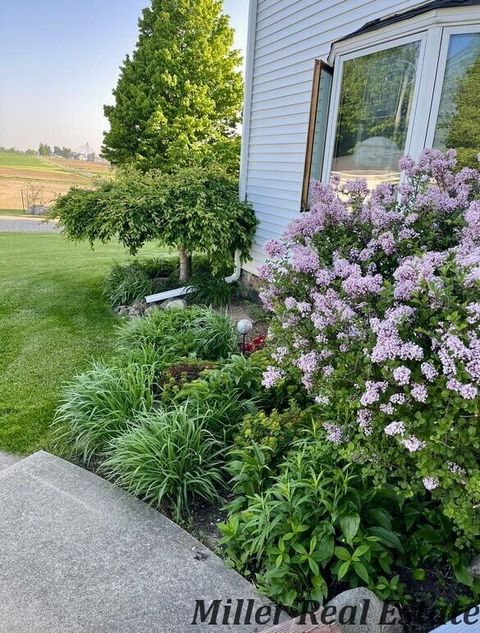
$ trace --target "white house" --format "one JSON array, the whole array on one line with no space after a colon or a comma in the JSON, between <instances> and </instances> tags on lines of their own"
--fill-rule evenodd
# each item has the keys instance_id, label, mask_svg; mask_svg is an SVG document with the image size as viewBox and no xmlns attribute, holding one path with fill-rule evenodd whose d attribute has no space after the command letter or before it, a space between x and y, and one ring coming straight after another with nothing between
<instances>
[{"instance_id":1,"label":"white house","mask_svg":"<svg viewBox=\"0 0 480 633\"><path fill-rule=\"evenodd\" d=\"M252 202L260 222L251 262L243 267L252 274L264 258L262 246L267 239L280 236L290 221L308 207L309 182L313 178L328 182L333 173L342 178L366 177L371 184L384 180L399 180L398 159L404 152L416 157L424 147L446 148L460 141L468 151L479 151L480 123L480 86L472 86L480 72L480 0L439 0L426 3L410 0L250 0L250 9L241 169L241 196ZM462 134L458 124L458 116L471 117L471 93L476 89L478 108L475 118L479 136ZM460 107L457 95L470 93L470 110Z\"/></svg>"}]
</instances>

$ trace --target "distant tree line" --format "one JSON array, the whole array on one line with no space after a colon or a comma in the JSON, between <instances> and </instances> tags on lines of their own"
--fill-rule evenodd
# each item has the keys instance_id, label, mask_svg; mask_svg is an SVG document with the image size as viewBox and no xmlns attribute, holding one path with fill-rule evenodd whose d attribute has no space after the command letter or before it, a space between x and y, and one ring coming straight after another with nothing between
<instances>
[{"instance_id":1,"label":"distant tree line","mask_svg":"<svg viewBox=\"0 0 480 633\"><path fill-rule=\"evenodd\" d=\"M59 157L67 159L75 158L79 156L70 147L62 147L55 145L52 147L45 143L40 143L37 150L32 149L20 150L14 147L10 147L0 146L0 153L8 153L28 155L39 155L43 157ZM91 162L95 161L97 157L94 151L87 155L87 160Z\"/></svg>"}]
</instances>

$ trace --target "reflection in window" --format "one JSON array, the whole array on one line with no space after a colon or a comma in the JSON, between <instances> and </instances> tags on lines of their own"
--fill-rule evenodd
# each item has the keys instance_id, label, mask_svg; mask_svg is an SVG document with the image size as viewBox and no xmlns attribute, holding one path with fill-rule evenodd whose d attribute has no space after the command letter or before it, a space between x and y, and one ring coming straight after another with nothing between
<instances>
[{"instance_id":1,"label":"reflection in window","mask_svg":"<svg viewBox=\"0 0 480 633\"><path fill-rule=\"evenodd\" d=\"M420 42L414 42L346 61L344 65L332 170L332 175L340 177L341 181L359 177L367 178L370 188L383 181L397 182L399 178L398 162L405 150L406 139L411 112Z\"/></svg>"},{"instance_id":2,"label":"reflection in window","mask_svg":"<svg viewBox=\"0 0 480 633\"><path fill-rule=\"evenodd\" d=\"M479 166L476 157L480 150L480 34L451 35L444 81L442 91L439 112L434 140L434 147L443 150L453 148L457 149L459 164L463 166Z\"/></svg>"}]
</instances>

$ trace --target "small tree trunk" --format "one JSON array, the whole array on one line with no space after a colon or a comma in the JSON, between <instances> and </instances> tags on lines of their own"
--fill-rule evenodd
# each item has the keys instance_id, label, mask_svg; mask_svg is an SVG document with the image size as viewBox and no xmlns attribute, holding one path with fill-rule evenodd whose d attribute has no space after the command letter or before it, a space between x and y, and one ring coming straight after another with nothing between
<instances>
[{"instance_id":1,"label":"small tree trunk","mask_svg":"<svg viewBox=\"0 0 480 633\"><path fill-rule=\"evenodd\" d=\"M182 282L187 282L191 276L192 266L192 258L183 247L179 249L180 263L180 273L179 280Z\"/></svg>"}]
</instances>

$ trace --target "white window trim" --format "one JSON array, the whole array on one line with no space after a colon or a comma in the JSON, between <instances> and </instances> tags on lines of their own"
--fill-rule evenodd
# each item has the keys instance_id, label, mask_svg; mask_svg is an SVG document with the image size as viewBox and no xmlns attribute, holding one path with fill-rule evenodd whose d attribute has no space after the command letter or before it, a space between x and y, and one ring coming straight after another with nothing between
<instances>
[{"instance_id":1,"label":"white window trim","mask_svg":"<svg viewBox=\"0 0 480 633\"><path fill-rule=\"evenodd\" d=\"M331 173L343 74L343 65L345 61L412 42L421 41L413 98L412 111L407 134L405 152L416 158L424 148L430 146L433 142L445 72L450 36L454 34L480 32L480 6L467 7L432 10L427 13L368 32L334 44L327 61L335 70L332 88L322 179L324 183L328 183Z\"/></svg>"},{"instance_id":2,"label":"white window trim","mask_svg":"<svg viewBox=\"0 0 480 633\"><path fill-rule=\"evenodd\" d=\"M410 36L392 39L370 47L343 54L339 58L336 64L334 76L334 81L332 89L330 113L327 130L327 136L325 144L325 155L324 168L322 178L323 182L328 182L331 174L336 133L337 129L341 91L343 79L343 67L345 62L354 59L414 42L420 42L420 48L414 87L411 120L407 133L405 152L410 148L413 126L411 122L415 120L416 116L417 106L423 63L426 39L426 32L409 35Z\"/></svg>"}]
</instances>

